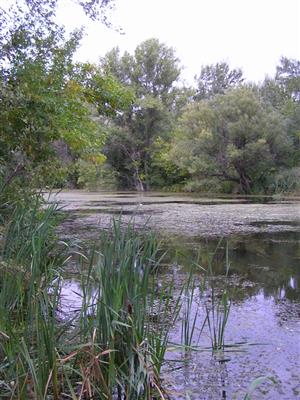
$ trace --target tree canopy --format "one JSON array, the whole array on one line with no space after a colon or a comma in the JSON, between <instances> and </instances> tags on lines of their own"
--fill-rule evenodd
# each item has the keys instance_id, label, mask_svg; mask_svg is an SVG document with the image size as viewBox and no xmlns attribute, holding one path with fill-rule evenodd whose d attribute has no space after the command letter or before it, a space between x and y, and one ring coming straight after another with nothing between
<instances>
[{"instance_id":1,"label":"tree canopy","mask_svg":"<svg viewBox=\"0 0 300 400\"><path fill-rule=\"evenodd\" d=\"M25 166L33 167L43 162L47 163L54 152L52 144L56 140L62 140L75 152L97 153L102 149L104 141L104 131L95 119L95 109L101 115L111 115L132 99L126 90L111 76L103 76L94 66L87 64L74 64L73 57L81 38L81 31L75 31L67 38L63 28L54 23L53 17L56 1L27 0L23 7L13 7L8 11L1 10L0 18L2 22L0 36L1 47L0 60L0 125L1 129L0 144L0 156L7 166L11 163L13 169L17 163L24 170ZM92 2L96 5L100 2Z\"/></svg>"},{"instance_id":2,"label":"tree canopy","mask_svg":"<svg viewBox=\"0 0 300 400\"><path fill-rule=\"evenodd\" d=\"M163 137L170 129L172 115L171 111L176 108L175 102L179 101L178 90L175 85L179 78L180 74L179 60L175 56L174 50L161 43L156 39L150 39L138 45L133 56L126 52L121 56L118 49L114 49L101 60L101 68L105 71L111 73L132 90L135 96L135 100L125 112L115 118L106 153L108 159L117 170L121 179L126 186L142 189L150 187L150 181L153 174L151 170L151 159L155 142L159 137Z\"/></svg>"},{"instance_id":3,"label":"tree canopy","mask_svg":"<svg viewBox=\"0 0 300 400\"><path fill-rule=\"evenodd\" d=\"M230 69L229 65L225 62L221 62L214 65L207 65L202 67L201 70L200 75L195 77L196 82L197 86L195 98L198 100L209 99L213 97L218 94L224 94L227 90L231 88L236 87L242 84L244 80L243 74L241 69Z\"/></svg>"},{"instance_id":4,"label":"tree canopy","mask_svg":"<svg viewBox=\"0 0 300 400\"><path fill-rule=\"evenodd\" d=\"M133 54L114 48L101 59L99 65L74 62L74 56L83 34L81 28L67 35L63 27L56 23L55 17L60 0L18 0L10 9L0 9L0 176L4 169L7 183L14 175L37 176L43 185L47 180L47 172L57 176L58 168L64 170L65 181L77 185L105 178L122 188L144 190L155 188L184 188L188 184L198 188L244 192L267 191L296 187L299 173L300 147L300 61L282 56L274 77L267 77L262 84L246 84L241 68L232 68L225 62L202 66L195 80L195 87L186 87L181 80L181 66L174 49L154 38L148 39L137 46ZM74 0L91 19L97 19L109 26L107 13L114 5L114 0ZM70 167L61 162L59 146L64 146L69 155ZM284 182L289 171L293 171L288 186Z\"/></svg>"},{"instance_id":5,"label":"tree canopy","mask_svg":"<svg viewBox=\"0 0 300 400\"><path fill-rule=\"evenodd\" d=\"M187 168L191 175L199 179L210 179L214 178L222 182L232 182L238 191L244 193L250 193L255 186L263 188L268 176L274 171L276 167L288 163L288 157L292 149L292 144L286 134L286 127L283 117L276 110L269 107L265 107L260 97L256 95L252 88L242 87L230 91L223 95L217 95L212 100L195 103L190 105L182 116L172 152L173 159L179 166Z\"/></svg>"}]
</instances>

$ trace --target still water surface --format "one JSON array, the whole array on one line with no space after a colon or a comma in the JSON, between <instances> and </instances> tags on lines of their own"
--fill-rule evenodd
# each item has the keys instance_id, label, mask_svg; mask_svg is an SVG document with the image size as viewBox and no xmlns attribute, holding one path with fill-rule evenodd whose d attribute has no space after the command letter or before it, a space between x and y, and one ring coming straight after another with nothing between
<instances>
[{"instance_id":1,"label":"still water surface","mask_svg":"<svg viewBox=\"0 0 300 400\"><path fill-rule=\"evenodd\" d=\"M259 376L265 375L273 377L277 383L264 383L254 393L252 399L287 400L300 399L300 199L284 199L280 201L269 198L215 198L181 195L169 195L154 193L143 195L132 193L88 193L80 191L60 192L51 198L59 201L68 215L60 228L60 237L80 241L96 239L100 230L109 228L111 217L121 214L124 222L133 218L137 226L144 226L157 231L163 238L170 262L161 274L173 276L179 287L193 259L197 257L200 265L207 269L209 260L214 254L212 263L217 287L227 287L231 300L231 307L224 341L229 347L224 360L208 351L199 351L186 354L176 351L168 354L168 358L176 361L169 364L165 372L165 383L174 399L197 399L201 400L242 399L250 382ZM76 305L76 294L80 289L76 281L68 281L63 292L63 303L65 308L78 307L80 299ZM198 292L193 305L193 313L198 308L199 314L196 331L201 328L205 312L203 302L209 301L209 291ZM209 332L204 328L200 342L202 348L209 345ZM179 342L180 326L173 328L172 341Z\"/></svg>"}]
</instances>

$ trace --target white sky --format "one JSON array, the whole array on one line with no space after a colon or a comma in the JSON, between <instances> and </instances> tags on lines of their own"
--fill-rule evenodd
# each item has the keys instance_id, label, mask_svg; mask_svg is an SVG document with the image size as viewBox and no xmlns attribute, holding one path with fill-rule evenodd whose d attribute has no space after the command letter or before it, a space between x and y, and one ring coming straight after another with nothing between
<instances>
[{"instance_id":1,"label":"white sky","mask_svg":"<svg viewBox=\"0 0 300 400\"><path fill-rule=\"evenodd\" d=\"M191 83L194 75L199 73L202 65L223 61L227 61L231 67L241 67L247 80L259 81L263 79L266 74L273 76L277 65L281 56L300 59L300 0L145 0L116 0L116 7L111 16L112 23L121 26L126 35L121 35L100 25L86 20L81 13L67 0L63 0L64 5L60 10L59 15L60 21L69 26L73 26L86 23L88 27L87 32L77 56L81 61L88 60L95 62L114 46L119 46L122 51L127 50L132 53L137 45L148 38L155 37L175 49L178 57L185 68L182 76Z\"/></svg>"},{"instance_id":2,"label":"white sky","mask_svg":"<svg viewBox=\"0 0 300 400\"><path fill-rule=\"evenodd\" d=\"M231 67L241 67L247 80L261 81L267 74L273 76L277 65L281 56L300 59L300 0L119 0L115 0L116 8L111 14L110 21L116 26L120 26L126 34L122 35L113 30L106 28L98 22L93 23L85 17L81 11L69 0L62 0L58 15L59 21L65 24L69 29L83 25L87 25L86 35L77 54L77 60L95 62L113 47L119 46L122 52L126 50L132 53L138 44L149 38L154 37L174 48L178 57L184 67L183 77L191 83L195 74L199 73L202 65L225 61L229 63Z\"/></svg>"}]
</instances>

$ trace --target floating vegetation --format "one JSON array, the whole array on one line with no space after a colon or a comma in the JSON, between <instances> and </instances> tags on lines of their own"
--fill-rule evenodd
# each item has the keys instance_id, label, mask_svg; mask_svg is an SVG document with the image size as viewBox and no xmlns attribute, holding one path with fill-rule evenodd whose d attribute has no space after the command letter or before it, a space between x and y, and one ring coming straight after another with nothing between
<instances>
[{"instance_id":1,"label":"floating vegetation","mask_svg":"<svg viewBox=\"0 0 300 400\"><path fill-rule=\"evenodd\" d=\"M235 342L227 339L227 331L230 324L232 306L231 295L234 289L235 275L230 275L228 246L219 242L209 257L201 248L197 257L187 259L188 269L182 276L180 284L176 275L176 263L171 264L175 274L163 273L169 267L164 252L164 246L152 232L135 229L134 224L112 219L112 229L101 233L97 241L85 250L71 251L65 243L59 243L53 231L57 217L57 207L53 205L41 211L38 203L29 205L20 205L16 207L8 223L2 226L0 277L0 392L3 399L65 399L129 399L133 400L174 398L168 377L193 365L196 354L210 355L219 366L222 386L226 386L226 366L236 353L245 351L253 345L249 340ZM64 309L63 294L67 279L65 266L70 263L76 266L76 276L78 281L76 307ZM214 275L213 267L219 256L219 250L225 252L224 277ZM261 381L257 379L249 389L249 396ZM187 391L192 399L194 393ZM178 392L175 398L181 398Z\"/></svg>"}]
</instances>

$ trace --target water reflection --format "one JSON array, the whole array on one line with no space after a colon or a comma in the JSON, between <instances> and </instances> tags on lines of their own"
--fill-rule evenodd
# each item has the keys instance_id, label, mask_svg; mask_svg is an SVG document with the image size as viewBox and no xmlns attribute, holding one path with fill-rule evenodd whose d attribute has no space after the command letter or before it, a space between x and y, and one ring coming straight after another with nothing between
<instances>
[{"instance_id":1,"label":"water reflection","mask_svg":"<svg viewBox=\"0 0 300 400\"><path fill-rule=\"evenodd\" d=\"M296 279L295 278L291 276L290 279L289 284L292 289L297 289L298 285L296 284L298 283Z\"/></svg>"},{"instance_id":2,"label":"water reflection","mask_svg":"<svg viewBox=\"0 0 300 400\"><path fill-rule=\"evenodd\" d=\"M252 398L257 400L264 399L296 399L300 393L299 377L300 369L299 363L300 355L299 339L300 331L300 292L299 288L300 272L299 266L300 254L300 232L279 232L277 233L262 233L244 236L232 236L224 240L198 238L194 239L174 236L167 241L171 259L175 256L183 271L189 269L191 260L198 258L200 265L207 269L211 264L215 273L214 283L220 287L227 287L233 300L225 336L225 343L245 342L247 348L245 352L229 352L230 360L224 364L217 365L219 361L202 353L193 353L189 362L180 373L176 374L174 386L181 394L175 399L185 399L187 393L190 399L243 399L249 383L258 376L267 375L275 378L276 384L266 383L256 390ZM179 333L174 332L174 342ZM255 346L249 346L250 342Z\"/></svg>"},{"instance_id":3,"label":"water reflection","mask_svg":"<svg viewBox=\"0 0 300 400\"><path fill-rule=\"evenodd\" d=\"M73 234L77 229L82 235L84 228L91 229L91 223L99 213L103 225L103 218L107 213L107 221L113 215L121 213L130 218L132 213L138 217L146 216L141 221L147 220L150 214L154 216L154 228L159 229L171 226L165 239L162 251L169 250L162 273L172 277L180 289L193 260L197 259L199 265L207 269L212 258L216 285L228 288L232 302L225 338L225 343L263 343L268 345L248 346L245 352L230 353L229 362L222 363L208 352L193 352L186 363L182 364L183 354L171 354L172 359L177 357L183 367L166 375L165 381L169 383L173 399L217 400L222 399L242 399L250 382L258 376L267 375L275 377L278 385L263 385L252 398L259 400L293 399L300 395L299 374L300 347L299 349L300 322L300 242L299 221L289 220L290 208L279 207L254 208L248 204L257 199L245 199L243 207L236 209L225 205L233 202L226 199L222 208L211 201L184 198L171 200L167 195L162 200L149 196L136 198L136 194L127 194L118 198L98 199L98 195L91 200L86 210L78 201L70 208L73 212L78 202L81 211L91 215L90 220L80 220L77 225L71 221L69 228ZM81 287L77 281L69 281L62 291L61 308L71 313L79 309L81 304ZM216 230L217 234L239 232L222 240L191 236L202 231L192 228L203 223L202 233ZM205 318L205 312L200 294L193 305L194 309L200 305L200 317ZM200 345L209 345L209 332L204 331ZM249 234L249 227L264 232L240 236L241 228ZM173 342L180 342L180 325L174 332ZM182 232L182 236L173 235L169 232ZM136 207L135 202L143 204L141 208ZM201 329L201 318L196 329ZM97 225L95 231L97 238L99 229ZM158 292L161 287L158 281Z\"/></svg>"},{"instance_id":4,"label":"water reflection","mask_svg":"<svg viewBox=\"0 0 300 400\"><path fill-rule=\"evenodd\" d=\"M175 368L165 375L165 383L169 386L172 399L218 400L223 399L243 399L250 382L258 376L267 375L275 377L277 385L267 384L261 386L253 396L253 400L294 399L300 394L299 375L300 293L299 286L300 232L283 232L279 233L263 233L245 236L235 236L221 241L216 239L190 238L175 236L166 238L163 250L168 249L169 265L167 257L163 274L172 276L179 287L186 276L186 271L190 268L192 260L198 259L199 265L208 269L211 258L217 287L227 286L233 300L225 335L225 344L244 343L240 351L226 352L227 362L222 362L216 357L212 357L210 352L192 352L186 362L182 362L186 356L181 352L169 354L172 360L177 359L183 368L177 369L179 363L175 362ZM81 285L76 281L67 281L62 291L61 307L68 313L77 312L81 307ZM193 312L200 307L200 317L197 327L200 331L205 313L200 292L195 299ZM180 323L174 330L171 342L180 343L181 327ZM209 345L209 331L205 328L199 345L205 346Z\"/></svg>"},{"instance_id":5,"label":"water reflection","mask_svg":"<svg viewBox=\"0 0 300 400\"><path fill-rule=\"evenodd\" d=\"M236 300L242 300L250 296L254 296L262 290L263 296L278 299L287 299L295 301L300 299L300 290L299 286L300 276L299 262L300 258L300 232L279 232L277 233L262 233L245 236L234 236L224 240L198 238L193 240L175 236L168 240L169 255L170 259L176 257L179 264L186 266L195 258L199 258L199 264L206 269L212 264L215 275L224 276L228 272L229 282L233 288L232 294Z\"/></svg>"}]
</instances>

